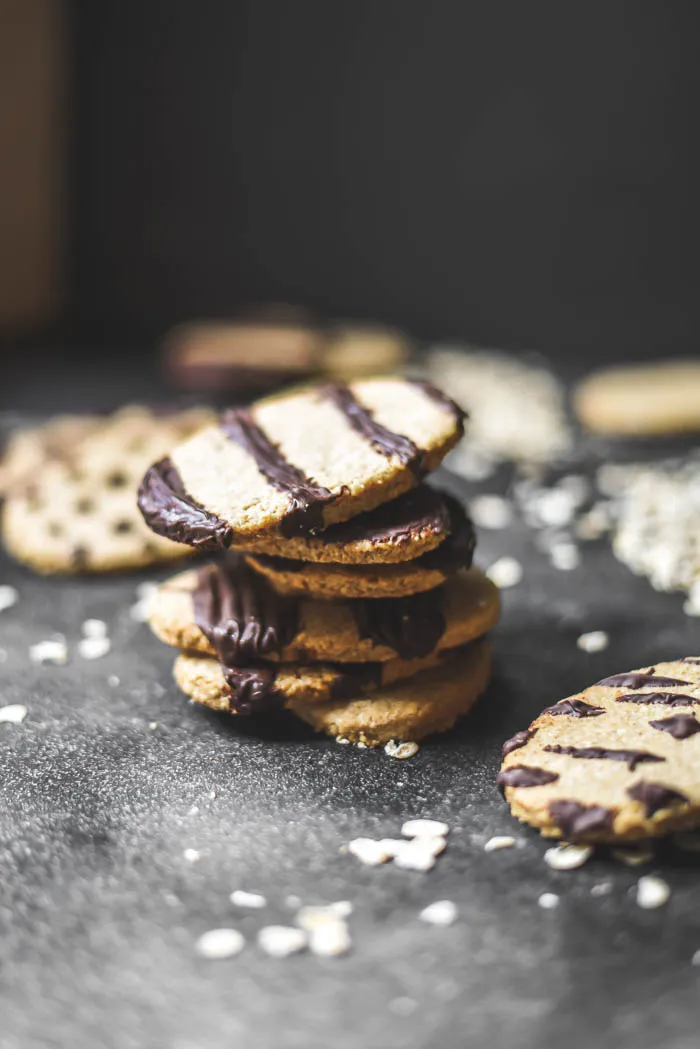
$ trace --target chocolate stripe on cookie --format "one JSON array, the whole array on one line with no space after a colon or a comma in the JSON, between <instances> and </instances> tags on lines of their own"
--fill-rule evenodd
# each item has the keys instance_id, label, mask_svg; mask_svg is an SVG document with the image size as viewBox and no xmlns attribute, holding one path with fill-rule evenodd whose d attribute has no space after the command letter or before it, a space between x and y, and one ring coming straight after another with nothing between
<instances>
[{"instance_id":1,"label":"chocolate stripe on cookie","mask_svg":"<svg viewBox=\"0 0 700 1049\"><path fill-rule=\"evenodd\" d=\"M232 409L223 414L221 428L227 437L241 447L254 459L259 470L273 487L287 495L290 501L290 508L281 522L281 532L286 538L311 535L324 529L323 508L338 497L328 489L316 484L300 470L286 460L277 445L271 442L259 426L255 423L248 409Z\"/></svg>"},{"instance_id":2,"label":"chocolate stripe on cookie","mask_svg":"<svg viewBox=\"0 0 700 1049\"><path fill-rule=\"evenodd\" d=\"M460 406L443 392L431 383L425 380L412 380L412 384L422 390L428 397L451 413L457 422L459 426L463 428L463 424L468 415Z\"/></svg>"},{"instance_id":3,"label":"chocolate stripe on cookie","mask_svg":"<svg viewBox=\"0 0 700 1049\"><path fill-rule=\"evenodd\" d=\"M645 763L663 762L665 759L649 752L640 750L610 749L599 747L579 747L560 745L546 745L543 749L548 752L569 756L578 759L593 759L625 761L633 772L638 764Z\"/></svg>"},{"instance_id":4,"label":"chocolate stripe on cookie","mask_svg":"<svg viewBox=\"0 0 700 1049\"><path fill-rule=\"evenodd\" d=\"M324 393L345 416L352 428L369 442L376 451L387 457L395 456L417 476L422 476L425 471L423 462L424 454L409 438L393 432L376 421L370 411L360 404L348 386L334 384L326 387Z\"/></svg>"},{"instance_id":5,"label":"chocolate stripe on cookie","mask_svg":"<svg viewBox=\"0 0 700 1049\"><path fill-rule=\"evenodd\" d=\"M536 767L521 765L516 765L500 772L497 777L497 785L503 794L505 787L527 788L545 785L559 780L558 774Z\"/></svg>"},{"instance_id":6,"label":"chocolate stripe on cookie","mask_svg":"<svg viewBox=\"0 0 700 1049\"><path fill-rule=\"evenodd\" d=\"M684 663L695 665L700 665L700 658L696 657L687 656L680 659L679 662Z\"/></svg>"},{"instance_id":7,"label":"chocolate stripe on cookie","mask_svg":"<svg viewBox=\"0 0 700 1049\"><path fill-rule=\"evenodd\" d=\"M572 840L590 834L608 832L612 829L614 818L613 812L601 806L592 805L588 806L571 800L559 800L550 802L549 809L550 817L557 827L563 832L564 836Z\"/></svg>"},{"instance_id":8,"label":"chocolate stripe on cookie","mask_svg":"<svg viewBox=\"0 0 700 1049\"><path fill-rule=\"evenodd\" d=\"M284 697L275 689L277 673L274 667L233 667L222 665L225 680L231 692L229 699L229 710L236 715L247 715L267 709L272 704L277 705L282 703Z\"/></svg>"},{"instance_id":9,"label":"chocolate stripe on cookie","mask_svg":"<svg viewBox=\"0 0 700 1049\"><path fill-rule=\"evenodd\" d=\"M354 613L360 639L372 639L376 644L385 645L405 659L425 657L436 648L446 628L446 621L442 609L443 598L442 587L405 598L369 599L351 602Z\"/></svg>"},{"instance_id":10,"label":"chocolate stripe on cookie","mask_svg":"<svg viewBox=\"0 0 700 1049\"><path fill-rule=\"evenodd\" d=\"M415 560L415 564L426 570L439 571L446 575L452 574L462 567L469 567L472 563L476 540L473 524L466 514L463 507L452 497L445 495L444 498L448 508L450 523L450 535L435 549L427 552Z\"/></svg>"},{"instance_id":11,"label":"chocolate stripe on cookie","mask_svg":"<svg viewBox=\"0 0 700 1049\"><path fill-rule=\"evenodd\" d=\"M179 473L169 457L165 457L148 469L139 488L137 500L139 509L146 523L153 532L176 542L188 544L202 551L216 550L230 546L233 533L228 523L198 504L187 492Z\"/></svg>"},{"instance_id":12,"label":"chocolate stripe on cookie","mask_svg":"<svg viewBox=\"0 0 700 1049\"><path fill-rule=\"evenodd\" d=\"M668 808L675 803L689 803L689 798L681 792L667 787L662 784L647 782L640 782L627 789L628 796L645 805L647 816L651 816L660 809Z\"/></svg>"},{"instance_id":13,"label":"chocolate stripe on cookie","mask_svg":"<svg viewBox=\"0 0 700 1049\"><path fill-rule=\"evenodd\" d=\"M431 532L437 535L447 535L451 529L451 517L447 502L449 497L423 484L371 511L359 515L345 522L331 526L318 538L325 544L341 544L365 541L378 544L388 540L399 543L426 532Z\"/></svg>"},{"instance_id":14,"label":"chocolate stripe on cookie","mask_svg":"<svg viewBox=\"0 0 700 1049\"><path fill-rule=\"evenodd\" d=\"M557 716L566 715L578 718L601 716L605 712L604 708L592 705L578 699L565 699L545 709L542 713Z\"/></svg>"},{"instance_id":15,"label":"chocolate stripe on cookie","mask_svg":"<svg viewBox=\"0 0 700 1049\"><path fill-rule=\"evenodd\" d=\"M512 752L524 746L535 734L536 730L525 729L517 732L502 744L501 753L503 759Z\"/></svg>"},{"instance_id":16,"label":"chocolate stripe on cookie","mask_svg":"<svg viewBox=\"0 0 700 1049\"><path fill-rule=\"evenodd\" d=\"M650 671L646 673L638 672L614 675L597 682L597 686L618 687L624 687L634 689L639 689L648 686L659 686L666 687L678 685L691 685L692 682L668 677L656 676Z\"/></svg>"},{"instance_id":17,"label":"chocolate stripe on cookie","mask_svg":"<svg viewBox=\"0 0 700 1049\"><path fill-rule=\"evenodd\" d=\"M685 714L679 714L668 718L650 721L649 723L651 727L657 730L667 732L676 739L681 740L691 737L700 731L700 723L693 715Z\"/></svg>"},{"instance_id":18,"label":"chocolate stripe on cookie","mask_svg":"<svg viewBox=\"0 0 700 1049\"><path fill-rule=\"evenodd\" d=\"M664 692L648 692L650 693L627 694L617 697L615 702L624 702L638 704L642 704L661 705L670 707L694 705L700 703L700 697L695 697L687 694Z\"/></svg>"}]
</instances>

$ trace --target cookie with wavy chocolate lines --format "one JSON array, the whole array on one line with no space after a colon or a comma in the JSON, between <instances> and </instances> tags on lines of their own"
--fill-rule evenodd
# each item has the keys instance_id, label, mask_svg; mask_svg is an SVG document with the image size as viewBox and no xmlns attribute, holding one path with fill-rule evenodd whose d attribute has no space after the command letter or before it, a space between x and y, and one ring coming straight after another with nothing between
<instances>
[{"instance_id":1,"label":"cookie with wavy chocolate lines","mask_svg":"<svg viewBox=\"0 0 700 1049\"><path fill-rule=\"evenodd\" d=\"M325 600L282 597L238 555L230 552L226 561L181 573L161 586L153 602L149 625L162 641L188 653L216 656L227 665L245 666L259 661L300 662L382 662L395 659L420 659L442 649L454 648L486 633L497 621L500 609L498 589L476 568L459 572L441 587L426 593L399 599Z\"/></svg>"},{"instance_id":2,"label":"cookie with wavy chocolate lines","mask_svg":"<svg viewBox=\"0 0 700 1049\"><path fill-rule=\"evenodd\" d=\"M582 692L548 707L528 728L505 742L498 783L514 815L549 836L587 842L621 842L656 836L700 825L700 657L688 657L605 678Z\"/></svg>"},{"instance_id":3,"label":"cookie with wavy chocolate lines","mask_svg":"<svg viewBox=\"0 0 700 1049\"><path fill-rule=\"evenodd\" d=\"M309 704L339 701L372 693L442 664L460 650L443 650L434 652L423 658L405 660L398 658L381 663L324 663L310 664L288 663L259 663L243 667L227 666L212 657L180 654L175 662L174 677L183 692L197 703L237 715L245 715L284 706L289 700Z\"/></svg>"},{"instance_id":4,"label":"cookie with wavy chocolate lines","mask_svg":"<svg viewBox=\"0 0 700 1049\"><path fill-rule=\"evenodd\" d=\"M438 465L463 434L463 413L452 401L429 384L394 378L358 381L349 385L326 384L309 387L256 403L250 408L225 411L218 422L177 446L148 470L139 491L139 506L149 527L162 536L205 549L225 548L233 544L265 552L279 552L279 547L265 549L266 541L318 535L326 528L402 495ZM285 555L297 557L294 547L288 544Z\"/></svg>"},{"instance_id":5,"label":"cookie with wavy chocolate lines","mask_svg":"<svg viewBox=\"0 0 700 1049\"><path fill-rule=\"evenodd\" d=\"M57 419L36 431L24 432L10 448L7 475L10 479L2 517L3 540L10 554L40 573L84 573L136 568L155 563L181 559L192 551L150 532L136 508L136 491L147 462L214 418L207 408L164 414L139 406L130 406L106 417Z\"/></svg>"},{"instance_id":6,"label":"cookie with wavy chocolate lines","mask_svg":"<svg viewBox=\"0 0 700 1049\"><path fill-rule=\"evenodd\" d=\"M310 563L265 555L248 555L247 562L258 572L265 576L278 593L287 595L296 594L324 598L397 598L430 590L439 586L459 570L470 567L476 540L472 524L459 504L449 497L445 497L450 516L450 534L439 546L410 561L390 564L339 564Z\"/></svg>"},{"instance_id":7,"label":"cookie with wavy chocolate lines","mask_svg":"<svg viewBox=\"0 0 700 1049\"><path fill-rule=\"evenodd\" d=\"M414 741L451 728L459 717L469 712L488 685L491 667L490 643L485 639L478 639L455 653L437 668L425 671L407 680L380 689L370 695L346 700L332 700L325 703L310 702L300 699L290 699L286 704L287 708L318 731L371 747L382 746L391 740Z\"/></svg>"}]
</instances>

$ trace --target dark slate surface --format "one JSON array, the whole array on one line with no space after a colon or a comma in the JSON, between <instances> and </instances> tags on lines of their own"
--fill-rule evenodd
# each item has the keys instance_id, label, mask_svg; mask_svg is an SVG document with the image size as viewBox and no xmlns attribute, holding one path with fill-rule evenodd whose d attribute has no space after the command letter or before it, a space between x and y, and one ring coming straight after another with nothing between
<instances>
[{"instance_id":1,"label":"dark slate surface","mask_svg":"<svg viewBox=\"0 0 700 1049\"><path fill-rule=\"evenodd\" d=\"M552 570L521 524L506 533L482 533L478 559L483 564L508 551L524 561L525 581L504 594L504 618L496 633L494 682L473 716L451 735L425 743L415 759L405 762L335 744L291 725L241 726L188 705L170 681L172 654L129 616L137 583L148 576L48 581L1 560L0 577L20 590L20 604L0 614L0 646L8 655L0 670L0 703L26 703L30 713L22 726L0 724L0 1043L4 1049L127 1049L131 1047L297 1049L427 1049L435 1046L582 1047L590 1044L677 1049L696 1047L700 970L690 963L700 944L700 894L696 859L664 848L652 865L673 887L669 906L651 913L639 910L629 892L641 873L601 855L576 872L553 872L543 863L544 841L512 820L494 788L500 743L544 707L609 673L700 650L698 623L683 616L680 596L658 595L615 562L604 543L585 547L582 568L569 573ZM262 955L252 941L262 924L290 920L289 894L309 903L348 899L354 903L352 954L328 961L301 954L281 962ZM416 815L445 819L452 828L448 849L430 874L364 866L338 849L356 835L395 836L403 820ZM251 941L241 956L224 962L204 962L193 949L203 931L223 925L237 925ZM93 663L79 659L75 647L84 618L105 618L114 645L109 655ZM34 667L28 657L29 645L59 631L66 635L71 652L69 665ZM451 928L431 928L416 918L423 905L445 897L458 903L460 918ZM266 911L238 913L227 897L235 887L264 892L270 902ZM604 653L588 656L575 647L579 632L608 629L613 643ZM486 855L483 841L503 832L516 835L520 848ZM561 894L560 907L547 913L536 905L543 890ZM591 886L608 878L615 884L610 896L591 897ZM187 847L202 852L198 864L183 859Z\"/></svg>"}]
</instances>

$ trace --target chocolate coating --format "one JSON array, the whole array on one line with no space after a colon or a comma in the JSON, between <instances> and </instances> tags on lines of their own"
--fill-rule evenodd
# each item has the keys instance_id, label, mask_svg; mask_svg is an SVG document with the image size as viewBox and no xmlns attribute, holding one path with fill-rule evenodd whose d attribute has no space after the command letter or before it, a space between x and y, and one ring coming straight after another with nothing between
<instances>
[{"instance_id":1,"label":"chocolate coating","mask_svg":"<svg viewBox=\"0 0 700 1049\"><path fill-rule=\"evenodd\" d=\"M404 659L425 657L435 649L446 628L446 623L442 608L442 587L403 598L368 599L352 602L360 638L370 638L377 644L386 645Z\"/></svg>"},{"instance_id":2,"label":"chocolate coating","mask_svg":"<svg viewBox=\"0 0 700 1049\"><path fill-rule=\"evenodd\" d=\"M500 771L497 777L497 785L503 794L505 787L511 787L526 788L544 785L555 782L559 779L558 774L536 767L519 765Z\"/></svg>"},{"instance_id":3,"label":"chocolate coating","mask_svg":"<svg viewBox=\"0 0 700 1049\"><path fill-rule=\"evenodd\" d=\"M688 803L689 799L683 793L667 787L662 784L647 782L640 782L627 789L627 795L645 805L647 816L651 816L658 810L669 807L675 803Z\"/></svg>"},{"instance_id":4,"label":"chocolate coating","mask_svg":"<svg viewBox=\"0 0 700 1049\"><path fill-rule=\"evenodd\" d=\"M146 523L152 531L173 541L190 545L202 551L215 550L228 547L232 541L233 532L229 524L197 503L186 491L180 475L168 456L148 468L139 488L137 499L138 506Z\"/></svg>"},{"instance_id":5,"label":"chocolate coating","mask_svg":"<svg viewBox=\"0 0 700 1049\"><path fill-rule=\"evenodd\" d=\"M408 467L416 476L421 477L425 473L424 454L409 438L393 432L376 421L370 411L360 404L348 386L334 384L326 386L323 393L341 410L354 430L368 440L375 450L386 457L396 457L403 465Z\"/></svg>"},{"instance_id":6,"label":"chocolate coating","mask_svg":"<svg viewBox=\"0 0 700 1049\"><path fill-rule=\"evenodd\" d=\"M573 801L564 800L550 802L549 811L551 819L567 838L574 840L589 834L605 832L609 832L612 828L614 819L614 813L605 807L593 805L589 806Z\"/></svg>"},{"instance_id":7,"label":"chocolate coating","mask_svg":"<svg viewBox=\"0 0 700 1049\"><path fill-rule=\"evenodd\" d=\"M651 727L657 730L667 732L676 739L681 740L691 737L700 731L700 724L694 716L689 714L679 714L663 719L649 721Z\"/></svg>"},{"instance_id":8,"label":"chocolate coating","mask_svg":"<svg viewBox=\"0 0 700 1049\"><path fill-rule=\"evenodd\" d=\"M663 762L665 759L649 752L640 750L612 749L594 746L590 747L579 747L560 745L546 745L543 749L548 752L565 755L578 759L593 759L614 760L627 762L630 770L634 771L638 764L647 763Z\"/></svg>"},{"instance_id":9,"label":"chocolate coating","mask_svg":"<svg viewBox=\"0 0 700 1049\"><path fill-rule=\"evenodd\" d=\"M615 702L626 702L638 704L644 704L659 705L671 707L692 705L700 703L700 699L687 694L664 692L648 692L650 693L632 694L627 694L617 697Z\"/></svg>"},{"instance_id":10,"label":"chocolate coating","mask_svg":"<svg viewBox=\"0 0 700 1049\"><path fill-rule=\"evenodd\" d=\"M445 535L450 531L451 519L445 495L423 484L411 490L398 498L340 524L331 525L320 538L326 543L346 544L351 542L364 541L375 543L390 541L403 541L427 531Z\"/></svg>"},{"instance_id":11,"label":"chocolate coating","mask_svg":"<svg viewBox=\"0 0 700 1049\"><path fill-rule=\"evenodd\" d=\"M224 678L231 691L229 702L229 710L236 715L249 715L267 708L271 705L281 704L283 698L276 688L276 669L272 667L255 666L247 667L233 667L223 666Z\"/></svg>"},{"instance_id":12,"label":"chocolate coating","mask_svg":"<svg viewBox=\"0 0 700 1049\"><path fill-rule=\"evenodd\" d=\"M619 687L638 689L648 686L663 686L688 685L693 683L683 680L653 675L652 669L648 672L635 672L610 676L596 683L600 686Z\"/></svg>"},{"instance_id":13,"label":"chocolate coating","mask_svg":"<svg viewBox=\"0 0 700 1049\"><path fill-rule=\"evenodd\" d=\"M545 709L543 713L549 714L554 716L565 715L571 716L579 718L600 716L605 713L604 708L589 704L582 700L576 699L571 700L567 699L559 702Z\"/></svg>"},{"instance_id":14,"label":"chocolate coating","mask_svg":"<svg viewBox=\"0 0 700 1049\"><path fill-rule=\"evenodd\" d=\"M524 746L535 734L537 730L525 729L516 733L502 744L501 753L503 759L510 753Z\"/></svg>"}]
</instances>

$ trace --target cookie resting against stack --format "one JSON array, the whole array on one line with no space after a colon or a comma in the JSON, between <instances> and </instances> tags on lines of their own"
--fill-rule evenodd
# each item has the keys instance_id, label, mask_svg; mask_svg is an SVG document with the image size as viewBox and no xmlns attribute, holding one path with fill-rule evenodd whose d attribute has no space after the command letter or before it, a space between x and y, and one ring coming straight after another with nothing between
<instances>
[{"instance_id":1,"label":"cookie resting against stack","mask_svg":"<svg viewBox=\"0 0 700 1049\"><path fill-rule=\"evenodd\" d=\"M157 637L180 650L175 666L176 682L194 701L241 716L283 705L318 730L371 747L449 729L458 716L468 711L489 682L490 652L485 635L499 617L499 594L493 584L471 564L475 541L471 525L459 503L421 483L463 435L463 416L454 403L428 384L398 379L374 379L346 385L316 385L223 414L219 422L179 445L147 472L139 491L139 506L147 523L157 534L220 555L213 563L180 574L160 587L149 620Z\"/></svg>"}]
</instances>

